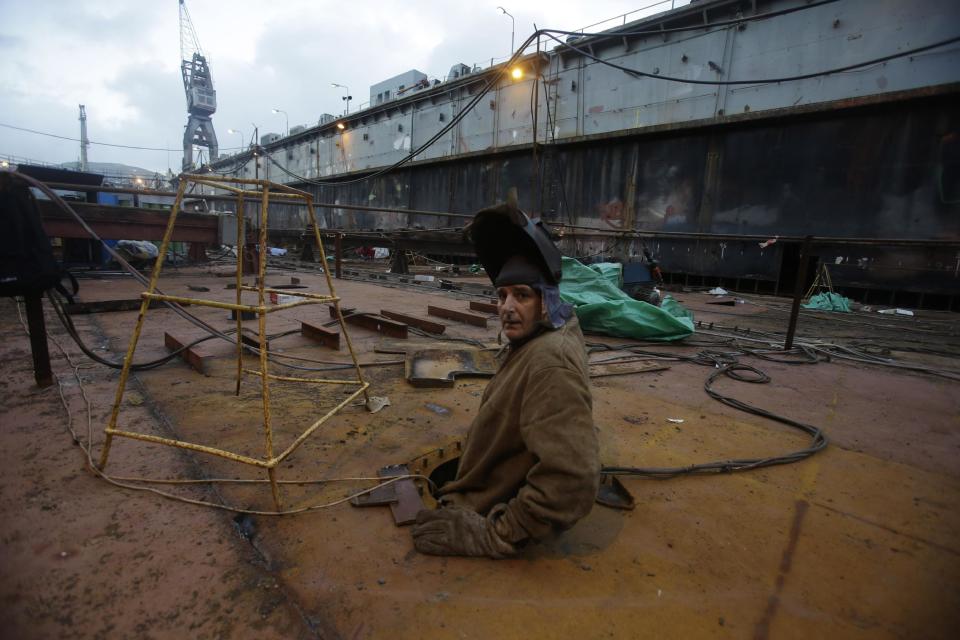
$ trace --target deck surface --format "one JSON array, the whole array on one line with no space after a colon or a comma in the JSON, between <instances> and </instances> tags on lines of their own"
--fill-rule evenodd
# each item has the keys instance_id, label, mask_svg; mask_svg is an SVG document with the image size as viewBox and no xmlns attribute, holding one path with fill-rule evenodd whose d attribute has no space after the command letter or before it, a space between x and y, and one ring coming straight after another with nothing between
<instances>
[{"instance_id":1,"label":"deck surface","mask_svg":"<svg viewBox=\"0 0 960 640\"><path fill-rule=\"evenodd\" d=\"M629 513L598 506L575 529L506 561L428 557L414 552L408 528L397 528L386 508L355 509L347 504L296 516L242 516L110 485L85 469L85 456L69 435L61 391L82 441L88 437L83 392L90 401L94 448L98 454L119 374L82 356L45 304L54 372L61 385L39 390L33 385L28 340L12 300L0 298L0 443L6 454L0 473L0 624L4 637L523 638L751 637L948 638L960 624L960 384L923 374L846 362L793 365L742 357L772 377L766 386L721 379L716 388L736 398L823 427L831 441L827 450L801 463L743 473L669 479L624 478L638 505ZM718 459L774 455L806 446L807 438L786 427L723 405L704 394L703 383L712 368L674 361L666 371L596 378L592 390L605 465L673 466ZM391 405L375 415L351 405L311 436L277 472L285 480L371 476L383 465L404 462L464 434L487 381L462 378L453 389L413 388L403 380L403 366L366 367L374 395L390 397ZM258 383L245 379L239 399L233 395L235 363L231 344L210 340L210 376L201 376L180 360L134 375L120 414L123 428L225 448L246 455L263 455ZM879 336L958 349L960 324L955 315L920 312L918 319L805 312L798 328L801 337L840 341ZM159 478L265 478L260 471L230 461L126 439L117 439L107 469L111 475ZM335 282L344 305L375 313L386 307L425 317L428 304L468 310L469 297L456 293L343 280ZM760 298L732 307L707 306L705 293L674 294L715 331L785 329L785 300ZM290 442L328 407L343 389L277 385L272 410L280 446ZM73 317L83 337L102 357L121 360L138 313L118 312ZM273 508L267 484L158 487L181 496L255 509ZM199 338L200 332L167 309L150 310L135 360L163 356L163 331ZM204 269L182 269L161 283L167 293L187 295L188 285L207 286L213 299L230 301L229 280ZM334 501L369 484L283 485L286 508ZM80 298L87 301L136 297L142 288L127 278L83 280ZM345 362L347 351L332 351L296 333L271 342L277 352L334 362ZM270 332L299 328L299 320L330 321L323 307L298 307L270 316ZM362 361L398 359L373 350L386 338L366 328L347 326ZM495 341L497 332L447 320L446 336ZM322 275L271 270L268 284L296 275L316 292L325 293ZM894 354L914 362L957 368L956 360L915 352ZM226 310L190 308L220 329L232 328ZM705 346L643 346L666 353L694 354ZM587 342L622 343L627 341L588 335ZM78 367L82 388L60 346ZM417 343L446 344L411 335Z\"/></svg>"}]
</instances>

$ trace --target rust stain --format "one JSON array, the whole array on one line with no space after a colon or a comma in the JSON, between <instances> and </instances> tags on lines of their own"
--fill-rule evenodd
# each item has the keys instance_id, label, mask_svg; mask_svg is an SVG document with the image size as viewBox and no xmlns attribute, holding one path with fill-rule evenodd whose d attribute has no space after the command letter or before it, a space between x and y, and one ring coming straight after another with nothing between
<instances>
[{"instance_id":1,"label":"rust stain","mask_svg":"<svg viewBox=\"0 0 960 640\"><path fill-rule=\"evenodd\" d=\"M765 640L769 637L770 625L779 607L781 594L788 574L789 574L804 518L810 504L804 500L796 500L795 505L795 513L787 544L784 549L774 590L769 599L765 612L755 629L754 638L758 640Z\"/></svg>"}]
</instances>

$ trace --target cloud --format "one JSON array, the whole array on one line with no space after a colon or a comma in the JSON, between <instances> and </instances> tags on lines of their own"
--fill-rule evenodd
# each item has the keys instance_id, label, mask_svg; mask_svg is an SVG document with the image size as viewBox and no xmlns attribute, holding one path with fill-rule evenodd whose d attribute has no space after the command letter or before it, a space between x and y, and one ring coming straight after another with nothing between
<instances>
[{"instance_id":1,"label":"cloud","mask_svg":"<svg viewBox=\"0 0 960 640\"><path fill-rule=\"evenodd\" d=\"M360 0L350 4L325 0L286 0L266 3L261 0L186 0L201 45L208 58L218 96L218 111L213 117L221 147L239 146L239 137L226 134L228 127L242 130L248 143L256 123L260 133L284 131L285 118L270 111L275 107L288 112L290 126L316 123L321 114L343 112L342 90L330 86L333 82L350 86L352 111L368 101L370 85L413 68L442 79L454 63L489 65L491 57L500 60L509 55L511 21L491 3L450 3L437 0ZM0 14L0 122L79 138L77 104L87 105L90 139L123 144L179 149L187 117L180 71L179 17L171 2L131 2L127 0L48 0L32 3L2 2ZM635 5L617 0L553 0L549 2L524 0L506 6L514 18L517 45L534 30L534 25L573 29L629 11ZM16 155L54 163L77 159L79 143L51 139L0 128L0 155ZM90 158L161 169L180 166L179 152L151 152L93 147Z\"/></svg>"}]
</instances>

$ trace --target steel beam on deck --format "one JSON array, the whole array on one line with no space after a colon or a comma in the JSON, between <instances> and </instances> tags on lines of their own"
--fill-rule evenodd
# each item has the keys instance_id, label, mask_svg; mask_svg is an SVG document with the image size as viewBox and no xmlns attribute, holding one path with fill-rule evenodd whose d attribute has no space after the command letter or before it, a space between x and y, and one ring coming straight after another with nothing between
<instances>
[{"instance_id":1,"label":"steel beam on deck","mask_svg":"<svg viewBox=\"0 0 960 640\"><path fill-rule=\"evenodd\" d=\"M435 322L425 319L403 313L382 309L380 314L385 317L414 326L430 333L439 335L444 333L446 327L444 324Z\"/></svg>"},{"instance_id":2,"label":"steel beam on deck","mask_svg":"<svg viewBox=\"0 0 960 640\"><path fill-rule=\"evenodd\" d=\"M317 341L331 349L340 350L340 332L318 325L305 321L301 321L301 334L307 337Z\"/></svg>"},{"instance_id":3,"label":"steel beam on deck","mask_svg":"<svg viewBox=\"0 0 960 640\"><path fill-rule=\"evenodd\" d=\"M71 207L100 238L111 239L162 240L170 217L170 211L141 208L70 202ZM171 238L176 241L219 244L219 224L217 215L192 213L180 211ZM76 238L90 239L89 234L73 217L49 200L37 200L44 229L49 237Z\"/></svg>"},{"instance_id":4,"label":"steel beam on deck","mask_svg":"<svg viewBox=\"0 0 960 640\"><path fill-rule=\"evenodd\" d=\"M428 305L428 314L455 320L483 328L487 328L487 317L468 312Z\"/></svg>"},{"instance_id":5,"label":"steel beam on deck","mask_svg":"<svg viewBox=\"0 0 960 640\"><path fill-rule=\"evenodd\" d=\"M478 311L486 313L494 314L498 314L498 308L497 304L487 303L476 301L470 301L469 306L471 310Z\"/></svg>"},{"instance_id":6,"label":"steel beam on deck","mask_svg":"<svg viewBox=\"0 0 960 640\"><path fill-rule=\"evenodd\" d=\"M180 352L179 356L198 372L207 376L206 363L213 358L212 354L204 350L197 345L186 349ZM172 351L180 349L189 343L182 340L174 336L169 333L165 332L164 337L165 346Z\"/></svg>"}]
</instances>

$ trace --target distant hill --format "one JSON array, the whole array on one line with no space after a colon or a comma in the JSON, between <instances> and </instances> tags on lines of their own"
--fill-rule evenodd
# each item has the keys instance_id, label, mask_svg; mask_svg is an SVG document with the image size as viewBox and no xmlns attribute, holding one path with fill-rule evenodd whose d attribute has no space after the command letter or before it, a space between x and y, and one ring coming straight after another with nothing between
<instances>
[{"instance_id":1,"label":"distant hill","mask_svg":"<svg viewBox=\"0 0 960 640\"><path fill-rule=\"evenodd\" d=\"M165 172L160 172L143 168L119 163L99 162L88 162L88 172L100 174L111 177L120 177L131 178L136 176L140 176L146 178L152 178L156 175L165 176ZM59 165L61 168L79 171L80 162L66 162Z\"/></svg>"}]
</instances>

